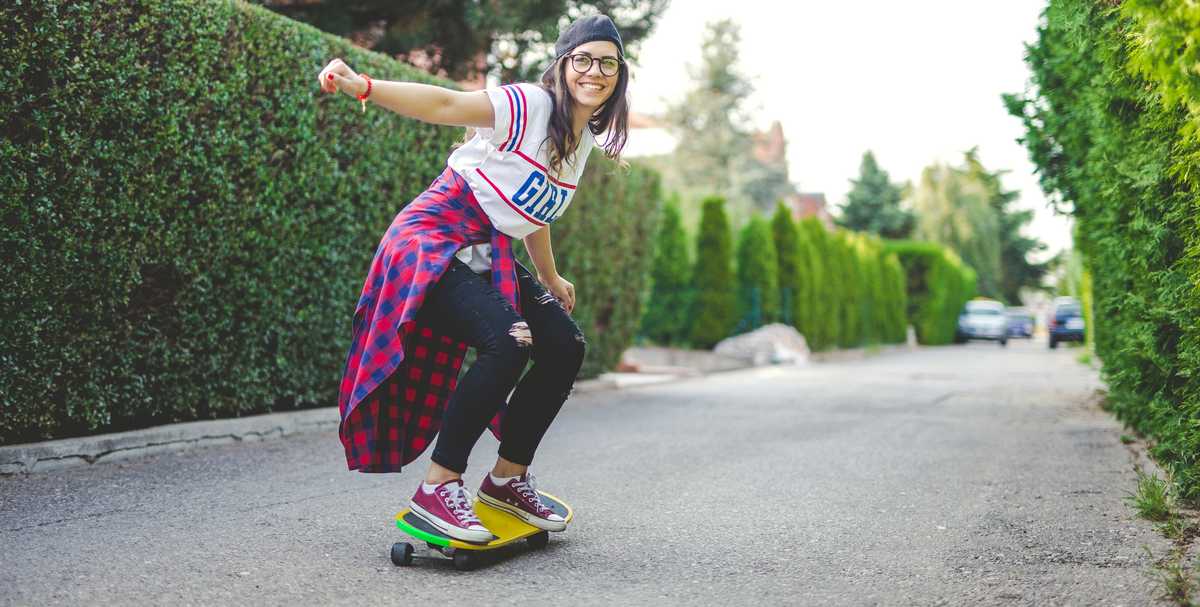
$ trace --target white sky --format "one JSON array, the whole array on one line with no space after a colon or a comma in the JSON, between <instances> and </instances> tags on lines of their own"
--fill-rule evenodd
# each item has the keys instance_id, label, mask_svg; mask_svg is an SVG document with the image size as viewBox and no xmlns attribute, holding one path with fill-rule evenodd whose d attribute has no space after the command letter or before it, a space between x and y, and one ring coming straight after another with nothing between
<instances>
[{"instance_id":1,"label":"white sky","mask_svg":"<svg viewBox=\"0 0 1200 607\"><path fill-rule=\"evenodd\" d=\"M1071 245L1069 221L1049 210L1024 148L1014 140L1023 134L1020 122L1006 113L1000 94L1024 91L1030 73L1023 61L1024 43L1033 41L1045 0L914 0L909 2L854 0L797 2L674 0L650 37L642 43L630 90L634 111L656 115L693 86L686 64L697 64L706 22L729 17L742 25L740 67L757 89L747 104L758 130L779 119L787 139L790 178L803 191L824 192L833 208L843 203L864 151L870 148L893 181L918 181L922 169L936 160L960 164L963 152L978 144L982 163L991 170L1008 169L1004 186L1021 191L1020 207L1034 209L1037 215L1027 231L1049 245L1051 254Z\"/></svg>"}]
</instances>

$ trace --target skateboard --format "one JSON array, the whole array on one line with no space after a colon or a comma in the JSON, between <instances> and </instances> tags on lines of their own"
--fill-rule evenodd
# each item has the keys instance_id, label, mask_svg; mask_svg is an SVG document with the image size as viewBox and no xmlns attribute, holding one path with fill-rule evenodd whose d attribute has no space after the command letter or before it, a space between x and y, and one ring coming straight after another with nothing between
<instances>
[{"instance_id":1,"label":"skateboard","mask_svg":"<svg viewBox=\"0 0 1200 607\"><path fill-rule=\"evenodd\" d=\"M429 550L428 554L417 555L415 546L408 542L396 542L391 548L391 560L395 566L409 566L415 558L434 558L435 553L450 559L457 570L471 570L477 566L488 552L524 539L532 549L543 549L549 542L549 533L525 522L514 515L475 499L473 507L481 522L496 536L491 542L481 543L467 542L449 537L407 509L396 515L396 524L403 532L425 543ZM570 506L563 501L549 494L539 491L543 504L570 523L573 517L573 512Z\"/></svg>"}]
</instances>

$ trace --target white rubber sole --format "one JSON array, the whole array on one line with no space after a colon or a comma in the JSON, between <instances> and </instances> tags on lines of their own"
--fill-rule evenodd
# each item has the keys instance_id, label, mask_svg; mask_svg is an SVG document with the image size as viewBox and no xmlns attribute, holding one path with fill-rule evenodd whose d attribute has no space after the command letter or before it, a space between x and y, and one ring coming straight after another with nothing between
<instances>
[{"instance_id":1,"label":"white rubber sole","mask_svg":"<svg viewBox=\"0 0 1200 607\"><path fill-rule=\"evenodd\" d=\"M474 543L486 543L492 541L496 536L489 531L475 531L459 528L444 522L439 518L426 511L414 502L410 501L410 510L422 519L446 535L459 540Z\"/></svg>"},{"instance_id":2,"label":"white rubber sole","mask_svg":"<svg viewBox=\"0 0 1200 607\"><path fill-rule=\"evenodd\" d=\"M543 530L556 532L565 530L566 526L566 521L550 521L528 513L517 507L513 506L491 497L481 492L476 494L479 500L492 507L502 510L519 518L523 521L533 526Z\"/></svg>"}]
</instances>

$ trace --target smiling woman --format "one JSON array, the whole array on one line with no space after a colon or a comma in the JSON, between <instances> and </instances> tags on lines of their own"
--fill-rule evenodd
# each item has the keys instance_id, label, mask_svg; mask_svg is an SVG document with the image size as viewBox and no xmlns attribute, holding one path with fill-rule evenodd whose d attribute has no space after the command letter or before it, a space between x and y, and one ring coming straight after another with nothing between
<instances>
[{"instance_id":1,"label":"smiling woman","mask_svg":"<svg viewBox=\"0 0 1200 607\"><path fill-rule=\"evenodd\" d=\"M472 500L461 477L474 444L488 425L501 441L498 460L480 488L480 498L504 505L529 523L547 531L562 531L567 521L542 505L528 470L537 447L570 392L583 363L586 340L570 314L575 305L575 286L558 274L550 244L549 225L562 216L573 198L597 135L608 133L602 148L610 158L618 159L625 140L628 110L625 97L628 75L620 34L609 17L599 15L578 19L563 32L555 46L556 56L539 84L516 83L470 93L408 82L375 81L334 58L317 77L322 91L345 93L421 121L476 128L468 140L449 155L446 169L423 194L399 212L378 247L355 312L353 339L340 387L340 435L350 469L366 472L398 472L437 440L425 480L409 501L412 512L437 530L461 541L487 541L492 535L471 510ZM511 238L523 238L537 277L513 259ZM456 381L467 347L476 348L476 361L460 381Z\"/></svg>"}]
</instances>

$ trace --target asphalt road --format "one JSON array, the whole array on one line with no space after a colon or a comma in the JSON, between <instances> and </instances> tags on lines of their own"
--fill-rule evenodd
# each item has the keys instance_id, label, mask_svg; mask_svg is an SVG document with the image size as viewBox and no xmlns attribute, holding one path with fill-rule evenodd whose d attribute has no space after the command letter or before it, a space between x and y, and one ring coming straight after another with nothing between
<instances>
[{"instance_id":1,"label":"asphalt road","mask_svg":"<svg viewBox=\"0 0 1200 607\"><path fill-rule=\"evenodd\" d=\"M986 343L880 355L859 361L733 372L661 385L573 396L548 436L533 467L543 488L573 503L577 520L542 552L517 550L501 561L474 572L458 572L442 561L394 568L387 549L403 537L392 521L423 475L426 457L398 476L348 473L335 433L323 433L266 442L236 444L31 476L0 478L0 605L65 604L577 604L1044 605L1143 605L1155 596L1145 544L1159 557L1168 545L1121 500L1134 486L1130 452L1119 441L1120 425L1097 407L1097 372L1076 361L1076 349L1047 350L1044 343L1010 342L1008 349ZM491 462L496 443L487 435L476 448L467 479L473 489Z\"/></svg>"}]
</instances>

